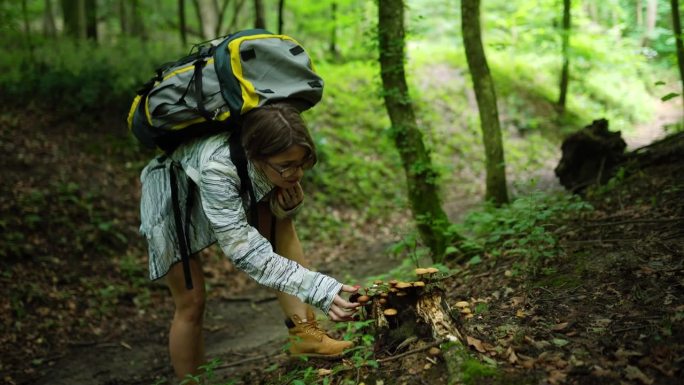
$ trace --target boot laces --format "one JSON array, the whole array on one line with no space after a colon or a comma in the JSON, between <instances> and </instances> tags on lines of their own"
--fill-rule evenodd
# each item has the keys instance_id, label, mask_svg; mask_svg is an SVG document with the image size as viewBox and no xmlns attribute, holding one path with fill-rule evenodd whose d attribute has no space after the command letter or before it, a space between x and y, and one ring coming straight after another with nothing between
<instances>
[{"instance_id":1,"label":"boot laces","mask_svg":"<svg viewBox=\"0 0 684 385\"><path fill-rule=\"evenodd\" d=\"M301 325L304 332L304 333L309 334L319 339L320 341L326 334L326 332L320 328L315 320L304 322Z\"/></svg>"}]
</instances>

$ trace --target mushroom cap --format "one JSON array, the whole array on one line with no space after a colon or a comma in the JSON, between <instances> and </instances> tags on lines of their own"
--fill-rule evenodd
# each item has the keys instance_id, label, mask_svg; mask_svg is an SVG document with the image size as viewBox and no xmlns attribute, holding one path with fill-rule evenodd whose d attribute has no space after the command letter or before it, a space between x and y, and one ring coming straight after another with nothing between
<instances>
[{"instance_id":1,"label":"mushroom cap","mask_svg":"<svg viewBox=\"0 0 684 385\"><path fill-rule=\"evenodd\" d=\"M425 282L421 281L415 281L417 282L413 282L413 286L416 287L425 287Z\"/></svg>"},{"instance_id":2,"label":"mushroom cap","mask_svg":"<svg viewBox=\"0 0 684 385\"><path fill-rule=\"evenodd\" d=\"M370 297L366 295L362 295L357 298L357 302L363 304L369 301L370 299Z\"/></svg>"},{"instance_id":3,"label":"mushroom cap","mask_svg":"<svg viewBox=\"0 0 684 385\"><path fill-rule=\"evenodd\" d=\"M390 280L388 283L391 284L389 285L393 287L399 282L395 279Z\"/></svg>"},{"instance_id":4,"label":"mushroom cap","mask_svg":"<svg viewBox=\"0 0 684 385\"><path fill-rule=\"evenodd\" d=\"M388 308L383 311L383 314L386 316L395 316L397 314L397 310L393 308Z\"/></svg>"},{"instance_id":5,"label":"mushroom cap","mask_svg":"<svg viewBox=\"0 0 684 385\"><path fill-rule=\"evenodd\" d=\"M387 299L385 298L380 298L378 301L379 304L383 304L383 305L387 303Z\"/></svg>"},{"instance_id":6,"label":"mushroom cap","mask_svg":"<svg viewBox=\"0 0 684 385\"><path fill-rule=\"evenodd\" d=\"M388 297L388 293L386 292L381 292L380 295L381 298L386 298Z\"/></svg>"},{"instance_id":7,"label":"mushroom cap","mask_svg":"<svg viewBox=\"0 0 684 385\"><path fill-rule=\"evenodd\" d=\"M429 349L428 354L433 357L434 357L438 356L441 352L441 350L437 347L433 347Z\"/></svg>"},{"instance_id":8,"label":"mushroom cap","mask_svg":"<svg viewBox=\"0 0 684 385\"><path fill-rule=\"evenodd\" d=\"M375 279L374 284L379 285L380 285L384 283L382 280L376 280Z\"/></svg>"},{"instance_id":9,"label":"mushroom cap","mask_svg":"<svg viewBox=\"0 0 684 385\"><path fill-rule=\"evenodd\" d=\"M396 296L401 297L405 296L408 294L404 291L399 291L401 292L398 292L397 291Z\"/></svg>"},{"instance_id":10,"label":"mushroom cap","mask_svg":"<svg viewBox=\"0 0 684 385\"><path fill-rule=\"evenodd\" d=\"M415 270L415 274L420 276L428 273L427 269L423 268L416 268Z\"/></svg>"},{"instance_id":11,"label":"mushroom cap","mask_svg":"<svg viewBox=\"0 0 684 385\"><path fill-rule=\"evenodd\" d=\"M439 269L432 267L426 269L428 274L431 274L439 272Z\"/></svg>"},{"instance_id":12,"label":"mushroom cap","mask_svg":"<svg viewBox=\"0 0 684 385\"><path fill-rule=\"evenodd\" d=\"M398 282L395 287L398 289L405 289L407 288L412 287L412 284L407 282Z\"/></svg>"}]
</instances>

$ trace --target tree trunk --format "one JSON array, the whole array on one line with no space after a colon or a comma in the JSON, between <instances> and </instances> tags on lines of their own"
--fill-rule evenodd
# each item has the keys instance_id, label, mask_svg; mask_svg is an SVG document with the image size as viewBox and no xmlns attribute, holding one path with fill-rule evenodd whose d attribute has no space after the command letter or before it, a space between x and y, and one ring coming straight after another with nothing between
<instances>
[{"instance_id":1,"label":"tree trunk","mask_svg":"<svg viewBox=\"0 0 684 385\"><path fill-rule=\"evenodd\" d=\"M86 37L91 40L97 42L98 38L97 27L97 5L95 0L86 0L85 5L85 19Z\"/></svg>"},{"instance_id":2,"label":"tree trunk","mask_svg":"<svg viewBox=\"0 0 684 385\"><path fill-rule=\"evenodd\" d=\"M51 0L45 0L44 5L45 3L43 18L43 35L46 37L52 38L56 37L57 32L55 18Z\"/></svg>"},{"instance_id":3,"label":"tree trunk","mask_svg":"<svg viewBox=\"0 0 684 385\"><path fill-rule=\"evenodd\" d=\"M569 78L569 45L571 25L571 0L563 0L564 7L563 12L562 35L562 57L563 63L560 80L560 91L558 105L560 111L564 111L566 106L566 102Z\"/></svg>"},{"instance_id":4,"label":"tree trunk","mask_svg":"<svg viewBox=\"0 0 684 385\"><path fill-rule=\"evenodd\" d=\"M126 4L126 0L119 0L119 20L120 24L121 34L126 36L130 35L130 21L128 17Z\"/></svg>"},{"instance_id":5,"label":"tree trunk","mask_svg":"<svg viewBox=\"0 0 684 385\"><path fill-rule=\"evenodd\" d=\"M194 0L194 4L199 18L203 38L208 40L216 37L216 33L219 22L218 23L219 8L216 0Z\"/></svg>"},{"instance_id":6,"label":"tree trunk","mask_svg":"<svg viewBox=\"0 0 684 385\"><path fill-rule=\"evenodd\" d=\"M265 29L266 27L264 9L262 0L254 0L255 20L255 28L258 28Z\"/></svg>"},{"instance_id":7,"label":"tree trunk","mask_svg":"<svg viewBox=\"0 0 684 385\"><path fill-rule=\"evenodd\" d=\"M339 56L337 49L337 2L333 1L331 5L331 33L330 38L329 51L331 58L337 59Z\"/></svg>"},{"instance_id":8,"label":"tree trunk","mask_svg":"<svg viewBox=\"0 0 684 385\"><path fill-rule=\"evenodd\" d=\"M242 8L245 2L245 0L237 0L234 5L234 11L233 16L229 25L228 26L228 30L230 31L234 31L237 27L237 21L239 17Z\"/></svg>"},{"instance_id":9,"label":"tree trunk","mask_svg":"<svg viewBox=\"0 0 684 385\"><path fill-rule=\"evenodd\" d=\"M647 0L646 5L646 22L644 35L642 41L642 46L649 46L651 42L651 38L653 37L655 29L657 18L657 0Z\"/></svg>"},{"instance_id":10,"label":"tree trunk","mask_svg":"<svg viewBox=\"0 0 684 385\"><path fill-rule=\"evenodd\" d=\"M77 39L83 39L86 37L85 14L85 0L62 0L61 3L63 11L65 32L67 36Z\"/></svg>"},{"instance_id":11,"label":"tree trunk","mask_svg":"<svg viewBox=\"0 0 684 385\"><path fill-rule=\"evenodd\" d=\"M181 42L183 46L187 46L186 15L185 0L178 0L178 13L180 28L179 26Z\"/></svg>"},{"instance_id":12,"label":"tree trunk","mask_svg":"<svg viewBox=\"0 0 684 385\"><path fill-rule=\"evenodd\" d=\"M22 0L21 3L23 26L25 37L26 45L28 52L28 56L31 63L34 63L34 49L32 40L31 35L29 20L27 8L27 0Z\"/></svg>"},{"instance_id":13,"label":"tree trunk","mask_svg":"<svg viewBox=\"0 0 684 385\"><path fill-rule=\"evenodd\" d=\"M643 28L643 5L642 0L636 0L635 8L636 14L636 21L635 19L636 26L638 31L641 31Z\"/></svg>"},{"instance_id":14,"label":"tree trunk","mask_svg":"<svg viewBox=\"0 0 684 385\"><path fill-rule=\"evenodd\" d=\"M146 32L144 24L142 12L140 10L140 0L129 0L130 8L130 34L132 36L141 37L144 41L146 38Z\"/></svg>"},{"instance_id":15,"label":"tree trunk","mask_svg":"<svg viewBox=\"0 0 684 385\"><path fill-rule=\"evenodd\" d=\"M684 46L682 33L681 22L679 11L679 0L671 0L671 4L673 21L673 30L675 37L676 49L678 61L678 65L680 74L680 79L682 83L682 91L681 96L684 100Z\"/></svg>"},{"instance_id":16,"label":"tree trunk","mask_svg":"<svg viewBox=\"0 0 684 385\"><path fill-rule=\"evenodd\" d=\"M496 96L493 81L488 66L481 38L479 9L481 4L479 0L461 1L462 31L467 60L473 83L479 110L486 158L486 199L492 201L497 206L508 202L504 154L498 113Z\"/></svg>"},{"instance_id":17,"label":"tree trunk","mask_svg":"<svg viewBox=\"0 0 684 385\"><path fill-rule=\"evenodd\" d=\"M278 34L283 34L284 16L284 14L285 0L279 0L278 5Z\"/></svg>"},{"instance_id":18,"label":"tree trunk","mask_svg":"<svg viewBox=\"0 0 684 385\"><path fill-rule=\"evenodd\" d=\"M447 231L449 221L441 206L441 200L438 193L437 180L438 176L432 165L429 153L424 145L422 133L418 129L413 107L409 96L404 69L404 4L402 0L380 0L378 5L379 13L378 36L379 42L381 75L383 86L385 104L392 124L391 133L401 157L407 180L408 195L419 232L423 241L431 251L435 262L441 262L444 258L446 248L450 241Z\"/></svg>"}]
</instances>

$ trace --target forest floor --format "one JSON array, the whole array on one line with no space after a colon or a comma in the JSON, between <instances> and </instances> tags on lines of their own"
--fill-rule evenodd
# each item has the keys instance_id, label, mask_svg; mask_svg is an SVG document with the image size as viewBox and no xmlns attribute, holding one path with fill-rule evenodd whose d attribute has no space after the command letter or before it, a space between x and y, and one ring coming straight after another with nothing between
<instances>
[{"instance_id":1,"label":"forest floor","mask_svg":"<svg viewBox=\"0 0 684 385\"><path fill-rule=\"evenodd\" d=\"M85 123L13 111L0 114L0 165L3 169L0 203L1 255L0 281L4 295L0 297L0 384L160 384L172 378L167 351L168 330L173 307L164 285L146 281L145 246L137 234L138 172L145 157L125 146L126 136L120 125L103 120L82 130ZM444 282L450 305L464 300L472 310L459 316L473 356L497 366L500 374L474 383L539 384L678 384L684 374L684 183L684 144L681 139L675 146L652 149L660 155L630 164L619 186L607 193L597 193L588 198L595 210L559 224L553 231L560 241L559 254L547 259L541 267L543 273L531 274L519 270L514 253L484 259L484 263L454 267L459 272ZM220 383L294 383L286 373L313 367L320 383L339 383L343 377L368 384L446 384L447 371L442 357L430 357L423 351L399 357L400 351L377 351L378 369L343 360L349 369L332 377L327 371L340 362L290 360L283 352L287 332L273 293L255 284L225 259L210 252L204 257L209 293L205 330L208 356L223 363L214 369ZM394 262L381 256L386 241L379 234L376 244L345 240L338 258L316 266L329 275L357 279L387 272ZM313 249L312 255L325 255L326 249ZM360 232L374 233L372 225Z\"/></svg>"}]
</instances>

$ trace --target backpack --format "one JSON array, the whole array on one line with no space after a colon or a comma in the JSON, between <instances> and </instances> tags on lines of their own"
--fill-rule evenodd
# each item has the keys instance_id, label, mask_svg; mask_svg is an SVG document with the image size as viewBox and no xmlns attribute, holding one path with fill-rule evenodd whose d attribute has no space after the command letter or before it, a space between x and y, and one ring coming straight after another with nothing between
<instances>
[{"instance_id":1,"label":"backpack","mask_svg":"<svg viewBox=\"0 0 684 385\"><path fill-rule=\"evenodd\" d=\"M320 101L323 91L323 80L315 73L311 59L299 43L287 35L276 35L261 28L242 31L195 46L188 55L174 62L167 63L158 68L154 77L137 92L128 115L128 127L142 144L150 148L159 148L168 153L184 141L211 132L234 128L240 116L253 109L272 102L286 100L301 111L312 107Z\"/></svg>"},{"instance_id":2,"label":"backpack","mask_svg":"<svg viewBox=\"0 0 684 385\"><path fill-rule=\"evenodd\" d=\"M249 223L256 226L258 219L254 194L247 171L247 159L241 144L239 117L253 109L277 101L285 101L301 111L311 108L321 100L323 89L323 80L315 73L311 59L299 43L287 35L277 35L262 29L253 29L238 32L194 47L190 54L176 61L164 64L155 71L155 75L137 92L127 118L128 126L140 143L149 148L158 148L169 154L180 144L192 138L225 130L234 130L229 139L231 159L236 166L241 185L240 192L249 194L251 205ZM192 289L189 261L188 221L183 222L178 199L177 172L183 170L175 160L169 170L169 179L173 213L187 289ZM271 218L271 241L275 248L274 218ZM193 200L188 198L186 205Z\"/></svg>"}]
</instances>

